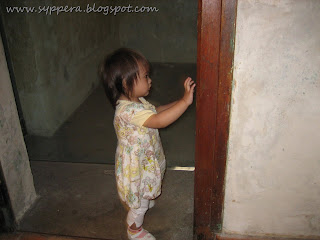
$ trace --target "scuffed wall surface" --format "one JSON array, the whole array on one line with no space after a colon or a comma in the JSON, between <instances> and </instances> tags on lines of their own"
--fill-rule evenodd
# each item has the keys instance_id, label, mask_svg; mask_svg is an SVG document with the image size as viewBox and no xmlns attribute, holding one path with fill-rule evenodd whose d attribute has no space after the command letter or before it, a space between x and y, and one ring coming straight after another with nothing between
<instances>
[{"instance_id":1,"label":"scuffed wall surface","mask_svg":"<svg viewBox=\"0 0 320 240\"><path fill-rule=\"evenodd\" d=\"M320 136L320 1L316 0L263 0L239 0L238 5L234 70L234 83L228 156L223 231L229 233L257 235L320 236L320 150L319 146Z\"/></svg>"},{"instance_id":2,"label":"scuffed wall surface","mask_svg":"<svg viewBox=\"0 0 320 240\"><path fill-rule=\"evenodd\" d=\"M7 0L1 2L5 28L12 63L23 112L28 132L33 135L51 136L60 126L88 96L96 86L98 82L97 71L98 65L105 53L118 45L119 40L118 36L116 18L112 16L108 17L108 22L103 14L83 14L75 12L47 15L43 13L7 13L6 6L25 6L29 7L70 5L85 7L84 2L74 1L27 1Z\"/></svg>"},{"instance_id":3,"label":"scuffed wall surface","mask_svg":"<svg viewBox=\"0 0 320 240\"><path fill-rule=\"evenodd\" d=\"M0 37L0 162L8 190L11 203L16 221L19 221L26 211L36 199L36 193L34 188L32 172L31 174L29 161L25 145L22 134L19 120L8 71L6 60L4 53L2 42Z\"/></svg>"},{"instance_id":4,"label":"scuffed wall surface","mask_svg":"<svg viewBox=\"0 0 320 240\"><path fill-rule=\"evenodd\" d=\"M124 0L120 1L110 0L83 1L73 0L33 0L29 1L15 0L2 0L1 5L5 28L8 39L8 44L21 103L28 132L33 135L50 136L60 127L89 95L98 84L97 71L98 64L105 54L117 48L124 46L139 50L152 62L171 62L194 63L196 59L196 31L197 1L176 1L174 5L168 0ZM122 13L105 15L101 13L81 13L74 11L57 15L57 11L50 14L40 13L7 13L6 6L25 6L29 7L68 6L81 7L82 11L90 8L99 11L99 7L122 6L130 5L139 7L146 6L158 7L159 12L147 13Z\"/></svg>"}]
</instances>

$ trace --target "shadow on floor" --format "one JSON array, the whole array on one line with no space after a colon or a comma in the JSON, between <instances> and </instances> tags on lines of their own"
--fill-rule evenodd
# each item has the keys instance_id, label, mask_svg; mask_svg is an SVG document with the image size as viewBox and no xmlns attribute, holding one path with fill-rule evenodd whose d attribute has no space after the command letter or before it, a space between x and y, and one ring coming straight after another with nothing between
<instances>
[{"instance_id":1,"label":"shadow on floor","mask_svg":"<svg viewBox=\"0 0 320 240\"><path fill-rule=\"evenodd\" d=\"M125 223L126 211L119 201L116 189L114 171L114 165L76 163L47 162L31 161L31 166L34 178L36 190L39 196L35 204L26 214L19 225L18 230L22 232L35 232L66 236L71 236L104 239L115 239L119 240L126 239L126 227ZM162 195L156 201L156 205L146 213L144 227L152 233L160 240L192 240L193 228L193 198L194 194L193 190L194 176L194 172L177 171L167 170L164 180Z\"/></svg>"}]
</instances>

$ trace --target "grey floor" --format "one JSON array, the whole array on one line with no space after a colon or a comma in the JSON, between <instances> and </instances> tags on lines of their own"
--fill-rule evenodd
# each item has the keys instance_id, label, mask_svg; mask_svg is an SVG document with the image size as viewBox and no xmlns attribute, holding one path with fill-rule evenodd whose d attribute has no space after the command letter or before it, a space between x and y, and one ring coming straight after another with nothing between
<instances>
[{"instance_id":1,"label":"grey floor","mask_svg":"<svg viewBox=\"0 0 320 240\"><path fill-rule=\"evenodd\" d=\"M116 190L114 171L114 165L78 163L48 162L32 161L31 166L34 178L36 190L38 194L38 199L32 208L27 213L22 220L19 226L18 230L23 231L54 234L58 235L86 237L105 239L126 239L125 224L126 210L119 200ZM158 240L192 240L193 212L193 193L194 172L167 170L165 175L162 194L156 201L156 205L146 213L144 228L153 233Z\"/></svg>"}]
</instances>

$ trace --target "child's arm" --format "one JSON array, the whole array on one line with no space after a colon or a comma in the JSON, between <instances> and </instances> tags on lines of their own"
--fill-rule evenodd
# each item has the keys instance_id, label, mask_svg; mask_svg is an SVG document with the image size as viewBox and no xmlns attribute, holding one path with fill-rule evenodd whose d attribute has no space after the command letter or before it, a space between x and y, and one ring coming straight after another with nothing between
<instances>
[{"instance_id":1,"label":"child's arm","mask_svg":"<svg viewBox=\"0 0 320 240\"><path fill-rule=\"evenodd\" d=\"M153 115L146 120L143 125L144 126L150 128L162 128L166 127L178 119L192 103L193 101L193 95L194 89L196 85L192 80L190 77L185 80L184 85L185 91L184 95L180 100L176 101L174 105L172 105L168 108L158 113Z\"/></svg>"},{"instance_id":2,"label":"child's arm","mask_svg":"<svg viewBox=\"0 0 320 240\"><path fill-rule=\"evenodd\" d=\"M174 101L174 102L164 105L163 105L156 107L157 114L158 113L159 113L171 107L177 103L179 101Z\"/></svg>"}]
</instances>

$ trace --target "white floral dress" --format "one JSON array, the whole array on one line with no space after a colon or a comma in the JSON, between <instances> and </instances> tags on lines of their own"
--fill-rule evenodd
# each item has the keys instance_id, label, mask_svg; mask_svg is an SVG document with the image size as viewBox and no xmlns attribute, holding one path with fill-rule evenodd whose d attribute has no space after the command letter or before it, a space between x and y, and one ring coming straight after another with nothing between
<instances>
[{"instance_id":1,"label":"white floral dress","mask_svg":"<svg viewBox=\"0 0 320 240\"><path fill-rule=\"evenodd\" d=\"M115 168L117 187L120 198L131 208L140 208L140 198L150 199L154 199L160 195L161 191L161 184L165 169L165 158L158 130L142 126L145 121L152 115L157 113L155 107L143 98L138 98L142 103L133 102L124 100L118 100L115 113L114 121L114 125L118 140L115 159L116 161Z\"/></svg>"}]
</instances>

